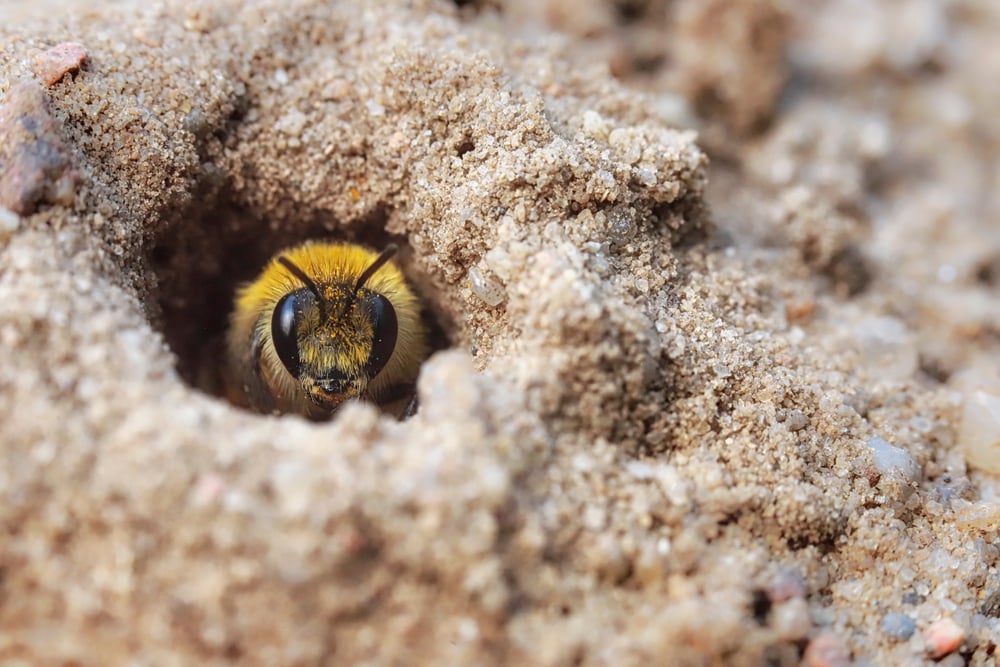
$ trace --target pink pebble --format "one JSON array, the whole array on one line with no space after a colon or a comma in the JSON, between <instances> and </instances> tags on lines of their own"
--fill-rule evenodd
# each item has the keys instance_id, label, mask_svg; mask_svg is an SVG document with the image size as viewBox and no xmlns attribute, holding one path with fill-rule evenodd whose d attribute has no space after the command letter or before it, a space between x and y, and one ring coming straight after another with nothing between
<instances>
[{"instance_id":1,"label":"pink pebble","mask_svg":"<svg viewBox=\"0 0 1000 667\"><path fill-rule=\"evenodd\" d=\"M940 658L954 651L961 645L965 638L965 632L956 622L949 617L945 617L930 625L924 632L928 654L933 658Z\"/></svg>"},{"instance_id":2,"label":"pink pebble","mask_svg":"<svg viewBox=\"0 0 1000 667\"><path fill-rule=\"evenodd\" d=\"M803 667L849 667L851 662L849 649L843 641L833 634L824 632L818 635L809 642L804 653L802 663Z\"/></svg>"},{"instance_id":3,"label":"pink pebble","mask_svg":"<svg viewBox=\"0 0 1000 667\"><path fill-rule=\"evenodd\" d=\"M83 45L73 42L65 42L52 47L36 56L33 63L33 71L46 85L51 86L58 82L68 73L78 70L87 57L87 51Z\"/></svg>"}]
</instances>

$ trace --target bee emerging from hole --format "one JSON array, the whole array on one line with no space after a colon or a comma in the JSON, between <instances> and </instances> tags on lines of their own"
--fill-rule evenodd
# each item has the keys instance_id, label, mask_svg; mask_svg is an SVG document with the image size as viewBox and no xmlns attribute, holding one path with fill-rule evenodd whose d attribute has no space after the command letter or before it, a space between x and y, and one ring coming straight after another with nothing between
<instances>
[{"instance_id":1,"label":"bee emerging from hole","mask_svg":"<svg viewBox=\"0 0 1000 667\"><path fill-rule=\"evenodd\" d=\"M309 242L282 252L270 261L258 278L238 291L228 337L228 383L231 400L261 412L298 413L317 420L329 417L345 400L355 398L384 403L410 395L426 351L425 332L420 319L419 304L398 267L391 261L398 248L390 244L379 255L357 245Z\"/></svg>"}]
</instances>

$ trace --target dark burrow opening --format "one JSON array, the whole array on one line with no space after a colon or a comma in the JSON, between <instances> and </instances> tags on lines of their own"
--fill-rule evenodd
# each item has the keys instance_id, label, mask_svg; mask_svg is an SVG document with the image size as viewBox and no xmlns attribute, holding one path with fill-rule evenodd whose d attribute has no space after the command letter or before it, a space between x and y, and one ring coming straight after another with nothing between
<instances>
[{"instance_id":1,"label":"dark burrow opening","mask_svg":"<svg viewBox=\"0 0 1000 667\"><path fill-rule=\"evenodd\" d=\"M191 386L217 397L226 398L223 372L226 362L225 338L237 288L257 277L268 261L282 250L308 240L353 242L379 251L391 242L400 248L396 261L422 304L421 316L428 333L430 352L450 347L455 334L454 324L438 306L430 279L416 268L407 238L386 232L387 211L381 211L344 225L320 216L289 228L275 226L239 206L226 203L209 210L182 217L168 228L154 243L147 256L154 277L152 317L175 356L179 375Z\"/></svg>"}]
</instances>

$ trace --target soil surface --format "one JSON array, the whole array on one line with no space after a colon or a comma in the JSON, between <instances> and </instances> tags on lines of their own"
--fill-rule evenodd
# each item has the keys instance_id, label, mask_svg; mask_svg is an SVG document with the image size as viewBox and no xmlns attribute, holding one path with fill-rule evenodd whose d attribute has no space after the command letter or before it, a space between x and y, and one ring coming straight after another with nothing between
<instances>
[{"instance_id":1,"label":"soil surface","mask_svg":"<svg viewBox=\"0 0 1000 667\"><path fill-rule=\"evenodd\" d=\"M116 2L97 10L82 2L5 2L0 7L0 661L14 665L392 665L858 665L993 664L1000 639L1000 119L1000 6L974 1L479 0ZM401 245L402 266L423 303L435 350L421 370L418 414L402 422L369 404L349 403L329 422L252 414L221 399L222 347L234 291L279 250L309 237Z\"/></svg>"}]
</instances>

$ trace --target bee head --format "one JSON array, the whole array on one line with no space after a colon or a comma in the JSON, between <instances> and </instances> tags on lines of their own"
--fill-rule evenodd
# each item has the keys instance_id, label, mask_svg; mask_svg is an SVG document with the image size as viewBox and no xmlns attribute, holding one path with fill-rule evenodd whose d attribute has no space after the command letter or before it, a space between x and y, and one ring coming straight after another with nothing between
<instances>
[{"instance_id":1,"label":"bee head","mask_svg":"<svg viewBox=\"0 0 1000 667\"><path fill-rule=\"evenodd\" d=\"M396 245L389 245L359 277L354 284L317 285L307 274L283 255L277 260L305 286L283 296L276 305L272 315L271 334L276 353L288 373L298 380L308 397L319 406L331 410L347 399L365 394L369 382L382 370L392 354L397 340L398 324L395 309L385 296L365 287L366 282L398 251Z\"/></svg>"}]
</instances>

